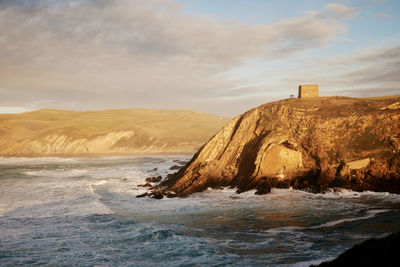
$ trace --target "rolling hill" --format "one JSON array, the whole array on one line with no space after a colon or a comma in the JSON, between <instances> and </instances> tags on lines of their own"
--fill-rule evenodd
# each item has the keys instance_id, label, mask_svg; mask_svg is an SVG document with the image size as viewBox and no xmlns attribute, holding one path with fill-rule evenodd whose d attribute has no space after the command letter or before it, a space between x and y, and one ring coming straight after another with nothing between
<instances>
[{"instance_id":1,"label":"rolling hill","mask_svg":"<svg viewBox=\"0 0 400 267\"><path fill-rule=\"evenodd\" d=\"M228 118L185 110L156 110L136 109L93 111L70 111L45 109L36 111L17 114L0 114L0 156L70 156L99 155L173 153L192 153L210 138L216 132L228 122Z\"/></svg>"}]
</instances>

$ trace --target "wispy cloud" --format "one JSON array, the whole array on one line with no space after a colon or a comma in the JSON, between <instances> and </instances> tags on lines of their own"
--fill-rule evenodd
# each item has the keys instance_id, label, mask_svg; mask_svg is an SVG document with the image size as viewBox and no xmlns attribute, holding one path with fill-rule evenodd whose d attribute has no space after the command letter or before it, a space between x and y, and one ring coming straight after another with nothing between
<instances>
[{"instance_id":1,"label":"wispy cloud","mask_svg":"<svg viewBox=\"0 0 400 267\"><path fill-rule=\"evenodd\" d=\"M22 0L6 1L2 0L0 6L0 106L18 106L30 108L50 107L57 108L80 109L131 107L164 108L187 108L227 114L235 113L237 106L232 105L245 91L249 100L246 105L251 106L260 94L261 84L249 87L243 79L225 79L224 72L241 66L249 60L265 61L286 59L312 49L326 46L347 30L341 21L356 15L359 9L336 4L327 5L324 10L306 13L302 16L284 20L271 24L250 24L222 21L209 16L189 16L183 12L183 7L172 0L121 0L109 1L79 0L75 1L47 0L26 1ZM275 95L274 89L264 89L264 95ZM233 91L227 88L242 88Z\"/></svg>"},{"instance_id":2,"label":"wispy cloud","mask_svg":"<svg viewBox=\"0 0 400 267\"><path fill-rule=\"evenodd\" d=\"M356 54L350 55L346 54L329 58L320 59L305 67L307 71L302 70L290 72L292 75L286 80L293 82L307 76L314 80L319 82L325 90L323 94L327 95L344 93L356 96L368 96L394 94L400 94L400 88L399 84L400 80L400 45L389 47L374 47Z\"/></svg>"},{"instance_id":3,"label":"wispy cloud","mask_svg":"<svg viewBox=\"0 0 400 267\"><path fill-rule=\"evenodd\" d=\"M333 3L325 6L325 10L328 16L330 16L334 18L343 20L352 18L360 12L360 8L356 7L348 7L344 5L335 3Z\"/></svg>"},{"instance_id":4,"label":"wispy cloud","mask_svg":"<svg viewBox=\"0 0 400 267\"><path fill-rule=\"evenodd\" d=\"M375 17L383 19L391 18L391 15L386 13L375 13L374 16Z\"/></svg>"}]
</instances>

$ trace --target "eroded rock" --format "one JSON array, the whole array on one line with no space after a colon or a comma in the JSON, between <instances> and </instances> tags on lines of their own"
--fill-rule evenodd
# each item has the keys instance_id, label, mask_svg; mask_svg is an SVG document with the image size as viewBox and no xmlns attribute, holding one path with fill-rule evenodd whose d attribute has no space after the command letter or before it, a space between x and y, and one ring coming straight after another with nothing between
<instances>
[{"instance_id":1,"label":"eroded rock","mask_svg":"<svg viewBox=\"0 0 400 267\"><path fill-rule=\"evenodd\" d=\"M146 184L142 184L137 186L138 187L152 187L152 186L148 181Z\"/></svg>"},{"instance_id":2,"label":"eroded rock","mask_svg":"<svg viewBox=\"0 0 400 267\"><path fill-rule=\"evenodd\" d=\"M400 164L399 160L400 120L400 109L385 108L399 101L399 97L379 99L356 99L340 97L326 97L307 100L303 99L290 99L266 104L249 111L235 118L223 128L199 150L187 165L161 183L166 189L176 192L176 196L183 196L204 190L209 187L216 188L223 186L236 187L239 192L255 189L259 194L268 193L270 187L290 187L316 192L323 192L329 188L342 187L358 191L367 190L400 193Z\"/></svg>"},{"instance_id":3,"label":"eroded rock","mask_svg":"<svg viewBox=\"0 0 400 267\"><path fill-rule=\"evenodd\" d=\"M162 178L161 176L156 176L158 177L150 177L145 179L146 182L149 183L155 183L160 182Z\"/></svg>"}]
</instances>

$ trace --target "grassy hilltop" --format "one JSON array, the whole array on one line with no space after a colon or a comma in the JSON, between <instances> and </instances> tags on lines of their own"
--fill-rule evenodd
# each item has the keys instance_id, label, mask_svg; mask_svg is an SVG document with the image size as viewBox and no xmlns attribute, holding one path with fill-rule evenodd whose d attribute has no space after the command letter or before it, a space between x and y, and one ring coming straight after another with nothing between
<instances>
[{"instance_id":1,"label":"grassy hilltop","mask_svg":"<svg viewBox=\"0 0 400 267\"><path fill-rule=\"evenodd\" d=\"M91 111L75 111L51 110L47 109L18 114L0 114L0 156L28 156L61 155L127 154L138 153L192 153L228 122L228 118L185 110L154 110L138 109Z\"/></svg>"}]
</instances>

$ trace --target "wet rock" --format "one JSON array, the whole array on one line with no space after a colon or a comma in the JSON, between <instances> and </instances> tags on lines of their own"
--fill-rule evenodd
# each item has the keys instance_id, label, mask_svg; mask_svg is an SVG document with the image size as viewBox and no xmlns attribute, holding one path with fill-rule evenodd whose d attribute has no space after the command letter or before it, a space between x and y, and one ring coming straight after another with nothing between
<instances>
[{"instance_id":1,"label":"wet rock","mask_svg":"<svg viewBox=\"0 0 400 267\"><path fill-rule=\"evenodd\" d=\"M180 165L185 165L187 162L188 161L178 160L174 160L172 161Z\"/></svg>"},{"instance_id":2,"label":"wet rock","mask_svg":"<svg viewBox=\"0 0 400 267\"><path fill-rule=\"evenodd\" d=\"M147 182L148 183L144 184L138 185L138 187L152 187L152 185L151 184Z\"/></svg>"},{"instance_id":3,"label":"wet rock","mask_svg":"<svg viewBox=\"0 0 400 267\"><path fill-rule=\"evenodd\" d=\"M174 165L168 169L173 170L179 170L181 167L182 166Z\"/></svg>"},{"instance_id":4,"label":"wet rock","mask_svg":"<svg viewBox=\"0 0 400 267\"><path fill-rule=\"evenodd\" d=\"M256 187L256 190L255 195L262 195L267 194L271 192L271 183L269 183L266 179L262 179L264 180Z\"/></svg>"},{"instance_id":5,"label":"wet rock","mask_svg":"<svg viewBox=\"0 0 400 267\"><path fill-rule=\"evenodd\" d=\"M153 192L148 196L155 199L161 199L165 196L160 192Z\"/></svg>"},{"instance_id":6,"label":"wet rock","mask_svg":"<svg viewBox=\"0 0 400 267\"><path fill-rule=\"evenodd\" d=\"M317 266L323 267L350 266L361 266L366 267L371 266L399 266L400 260L400 255L399 251L400 245L400 232L396 232L384 238L378 239L370 239L365 241L360 244L356 245L350 249L346 251L333 261L323 263Z\"/></svg>"},{"instance_id":7,"label":"wet rock","mask_svg":"<svg viewBox=\"0 0 400 267\"><path fill-rule=\"evenodd\" d=\"M172 191L168 191L164 192L164 195L168 198L172 198L176 197L176 193Z\"/></svg>"},{"instance_id":8,"label":"wet rock","mask_svg":"<svg viewBox=\"0 0 400 267\"><path fill-rule=\"evenodd\" d=\"M146 181L148 183L153 183L160 182L162 178L162 176L158 176L156 177L152 177L146 178L145 182Z\"/></svg>"},{"instance_id":9,"label":"wet rock","mask_svg":"<svg viewBox=\"0 0 400 267\"><path fill-rule=\"evenodd\" d=\"M136 198L142 198L148 196L149 195L147 192L136 196Z\"/></svg>"}]
</instances>

